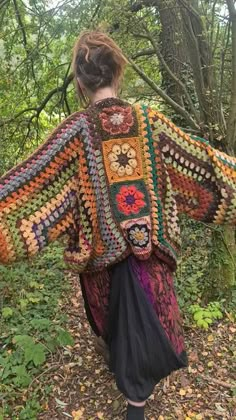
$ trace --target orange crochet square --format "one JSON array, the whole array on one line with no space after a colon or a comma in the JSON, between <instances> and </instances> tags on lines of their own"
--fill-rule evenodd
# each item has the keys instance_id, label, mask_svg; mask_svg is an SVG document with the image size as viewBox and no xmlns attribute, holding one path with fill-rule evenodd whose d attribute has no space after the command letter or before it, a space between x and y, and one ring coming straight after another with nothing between
<instances>
[{"instance_id":1,"label":"orange crochet square","mask_svg":"<svg viewBox=\"0 0 236 420\"><path fill-rule=\"evenodd\" d=\"M141 179L143 178L143 168L141 154L140 142L138 137L128 138L114 139L106 141L103 141L102 146L106 173L110 184L118 182Z\"/></svg>"}]
</instances>

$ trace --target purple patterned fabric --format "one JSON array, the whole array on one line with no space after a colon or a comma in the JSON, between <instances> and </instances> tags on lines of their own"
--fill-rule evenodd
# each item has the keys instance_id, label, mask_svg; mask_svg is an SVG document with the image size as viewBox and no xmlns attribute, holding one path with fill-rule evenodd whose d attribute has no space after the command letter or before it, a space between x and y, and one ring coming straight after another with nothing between
<instances>
[{"instance_id":1,"label":"purple patterned fabric","mask_svg":"<svg viewBox=\"0 0 236 420\"><path fill-rule=\"evenodd\" d=\"M134 256L128 257L130 266L135 275L135 277L144 291L148 301L153 308L164 330L167 337L171 343L173 348L178 355L185 350L182 326L182 321L178 305L173 282L173 274L168 266L160 260L154 254L147 260L141 261ZM82 274L81 278L86 296L86 300L88 305L94 322L100 334L105 338L107 333L109 305L110 279L107 269L96 273Z\"/></svg>"}]
</instances>

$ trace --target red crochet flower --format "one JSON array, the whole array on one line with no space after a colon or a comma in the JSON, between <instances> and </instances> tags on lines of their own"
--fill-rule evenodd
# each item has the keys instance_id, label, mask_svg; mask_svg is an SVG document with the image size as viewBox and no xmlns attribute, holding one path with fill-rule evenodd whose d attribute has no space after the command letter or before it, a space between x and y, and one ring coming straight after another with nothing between
<instances>
[{"instance_id":1,"label":"red crochet flower","mask_svg":"<svg viewBox=\"0 0 236 420\"><path fill-rule=\"evenodd\" d=\"M104 111L99 114L102 124L103 129L109 133L113 135L118 134L126 134L128 133L130 128L133 124L133 120L132 109L131 107L127 107L125 108L118 106L113 106L108 108L104 108L103 110Z\"/></svg>"},{"instance_id":2,"label":"red crochet flower","mask_svg":"<svg viewBox=\"0 0 236 420\"><path fill-rule=\"evenodd\" d=\"M144 200L144 194L140 191L133 185L129 185L131 186L123 186L121 187L119 192L116 196L116 199L118 210L126 215L134 214L138 214L139 212L146 204Z\"/></svg>"}]
</instances>

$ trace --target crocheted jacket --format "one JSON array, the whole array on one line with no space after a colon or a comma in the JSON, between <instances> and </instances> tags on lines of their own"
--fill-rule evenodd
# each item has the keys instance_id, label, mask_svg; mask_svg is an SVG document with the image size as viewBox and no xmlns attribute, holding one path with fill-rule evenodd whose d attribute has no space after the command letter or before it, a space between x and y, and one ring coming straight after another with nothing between
<instances>
[{"instance_id":1,"label":"crocheted jacket","mask_svg":"<svg viewBox=\"0 0 236 420\"><path fill-rule=\"evenodd\" d=\"M32 256L43 249L47 244L65 234L68 238L68 245L65 251L65 260L80 272L99 270L124 258L133 252L139 259L146 259L153 253L170 265L174 271L180 248L180 236L178 214L184 212L195 219L205 222L236 224L236 159L212 148L206 141L194 140L184 133L160 113L148 107L140 105L133 106L119 99L110 98L99 102L82 112L76 112L59 125L44 144L28 159L13 169L0 179L0 263L9 263L22 258Z\"/></svg>"}]
</instances>

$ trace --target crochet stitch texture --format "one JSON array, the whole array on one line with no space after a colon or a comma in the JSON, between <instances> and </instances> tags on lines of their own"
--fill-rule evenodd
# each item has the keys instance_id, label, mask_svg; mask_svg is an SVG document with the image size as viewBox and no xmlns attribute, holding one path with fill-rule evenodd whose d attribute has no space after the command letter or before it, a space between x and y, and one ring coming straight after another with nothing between
<instances>
[{"instance_id":1,"label":"crochet stitch texture","mask_svg":"<svg viewBox=\"0 0 236 420\"><path fill-rule=\"evenodd\" d=\"M65 261L78 272L99 270L124 258L132 252L141 259L147 259L153 252L174 270L180 249L180 237L178 216L182 211L197 220L219 224L225 223L236 224L236 159L214 149L205 142L191 139L160 113L142 105L133 106L119 99L111 98L102 101L82 112L76 112L62 122L43 145L30 157L0 179L0 262L4 264L32 256L43 249L47 244L65 234L68 236L68 245L65 251Z\"/></svg>"}]
</instances>

